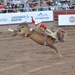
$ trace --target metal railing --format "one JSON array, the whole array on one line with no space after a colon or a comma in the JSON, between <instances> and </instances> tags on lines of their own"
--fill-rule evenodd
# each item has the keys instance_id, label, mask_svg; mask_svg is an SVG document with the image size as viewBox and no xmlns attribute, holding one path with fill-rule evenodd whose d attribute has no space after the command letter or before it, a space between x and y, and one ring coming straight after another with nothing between
<instances>
[{"instance_id":1,"label":"metal railing","mask_svg":"<svg viewBox=\"0 0 75 75\"><path fill-rule=\"evenodd\" d=\"M10 13L23 12L29 12L34 11L32 12L37 11L50 11L51 10L50 7L51 6L47 7L37 7L28 9L22 8L9 9L0 9L0 14L3 13ZM55 10L73 10L71 9L69 8L71 7L67 7L67 9L63 9L63 7L59 6L55 6Z\"/></svg>"}]
</instances>

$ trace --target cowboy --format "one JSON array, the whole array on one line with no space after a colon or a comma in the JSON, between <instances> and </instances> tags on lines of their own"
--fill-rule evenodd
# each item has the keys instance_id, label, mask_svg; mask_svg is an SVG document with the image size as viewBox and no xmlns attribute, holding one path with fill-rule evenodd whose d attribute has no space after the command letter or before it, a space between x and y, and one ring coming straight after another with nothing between
<instances>
[{"instance_id":1,"label":"cowboy","mask_svg":"<svg viewBox=\"0 0 75 75\"><path fill-rule=\"evenodd\" d=\"M56 33L54 33L50 30L48 28L44 23L41 22L43 21L35 21L31 15L32 23L38 28L36 29L40 29L43 33L44 32L48 35L55 39L56 39Z\"/></svg>"}]
</instances>

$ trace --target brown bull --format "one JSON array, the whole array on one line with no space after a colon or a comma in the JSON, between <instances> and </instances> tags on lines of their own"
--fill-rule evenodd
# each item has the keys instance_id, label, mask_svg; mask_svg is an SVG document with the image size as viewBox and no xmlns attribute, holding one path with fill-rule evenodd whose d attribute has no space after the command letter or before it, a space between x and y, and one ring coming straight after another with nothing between
<instances>
[{"instance_id":1,"label":"brown bull","mask_svg":"<svg viewBox=\"0 0 75 75\"><path fill-rule=\"evenodd\" d=\"M19 35L28 37L37 43L41 45L45 45L49 47L50 47L55 50L58 55L61 56L61 55L58 51L56 47L55 48L54 44L56 40L54 39L50 36L46 35L42 33L40 33L33 29L29 26L28 25L26 22L22 23L18 26L18 31L14 31L10 29L8 29L14 32L14 35L12 36ZM60 42L64 42L64 35L65 31L63 30L58 29L55 33L56 33L57 37L57 38Z\"/></svg>"}]
</instances>

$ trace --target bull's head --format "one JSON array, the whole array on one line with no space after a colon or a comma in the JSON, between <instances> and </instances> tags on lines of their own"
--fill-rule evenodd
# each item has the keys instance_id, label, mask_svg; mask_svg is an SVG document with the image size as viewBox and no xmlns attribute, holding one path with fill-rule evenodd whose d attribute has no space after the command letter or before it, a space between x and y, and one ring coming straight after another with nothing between
<instances>
[{"instance_id":1,"label":"bull's head","mask_svg":"<svg viewBox=\"0 0 75 75\"><path fill-rule=\"evenodd\" d=\"M17 28L20 32L21 28L23 28L29 25L28 24L27 22L22 22L24 23L19 24Z\"/></svg>"},{"instance_id":2,"label":"bull's head","mask_svg":"<svg viewBox=\"0 0 75 75\"><path fill-rule=\"evenodd\" d=\"M61 42L64 42L64 38L66 31L61 29L59 29L57 33L58 40Z\"/></svg>"}]
</instances>

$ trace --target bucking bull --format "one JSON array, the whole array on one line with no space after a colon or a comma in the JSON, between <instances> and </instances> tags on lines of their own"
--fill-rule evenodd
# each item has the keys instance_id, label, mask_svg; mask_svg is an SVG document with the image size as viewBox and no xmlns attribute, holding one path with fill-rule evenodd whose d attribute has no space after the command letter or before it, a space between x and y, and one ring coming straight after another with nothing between
<instances>
[{"instance_id":1,"label":"bucking bull","mask_svg":"<svg viewBox=\"0 0 75 75\"><path fill-rule=\"evenodd\" d=\"M56 40L52 38L52 37L39 32L38 32L34 29L29 26L27 22L24 22L22 23L19 25L18 24L17 30L13 30L9 28L8 30L13 32L14 33L13 36L19 35L27 37L31 39L37 43L41 45L44 45L50 47L56 51L57 55L59 55L61 58L62 56L58 51L56 47L54 45ZM58 28L55 32L57 36L57 38L60 42L64 42L64 36L65 30L59 29Z\"/></svg>"}]
</instances>

